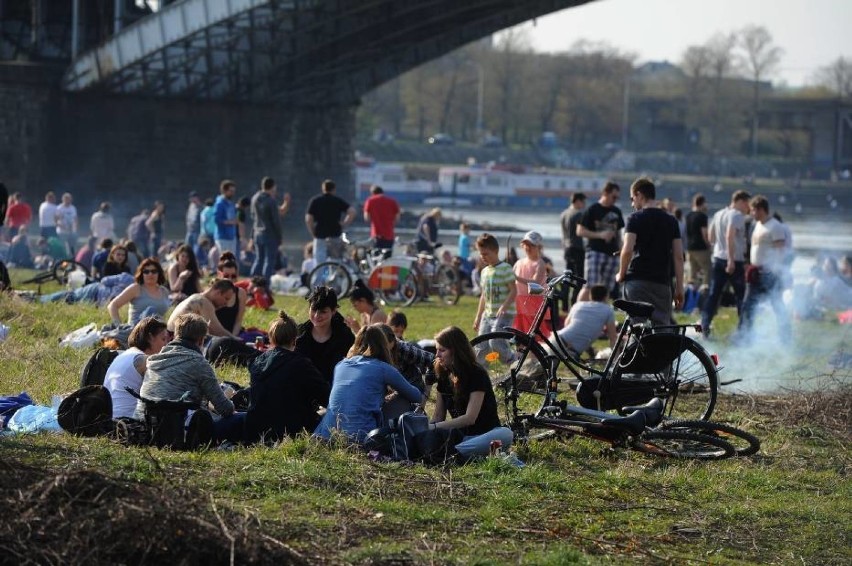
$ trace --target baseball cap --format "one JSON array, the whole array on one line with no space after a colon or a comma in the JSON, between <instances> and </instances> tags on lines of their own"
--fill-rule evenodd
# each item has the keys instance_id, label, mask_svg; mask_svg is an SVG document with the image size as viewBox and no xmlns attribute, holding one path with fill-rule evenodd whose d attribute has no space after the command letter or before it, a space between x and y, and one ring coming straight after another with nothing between
<instances>
[{"instance_id":1,"label":"baseball cap","mask_svg":"<svg viewBox=\"0 0 852 566\"><path fill-rule=\"evenodd\" d=\"M543 238L538 232L534 231L530 231L525 234L521 240L521 244L526 241L535 246L541 246L543 242Z\"/></svg>"}]
</instances>

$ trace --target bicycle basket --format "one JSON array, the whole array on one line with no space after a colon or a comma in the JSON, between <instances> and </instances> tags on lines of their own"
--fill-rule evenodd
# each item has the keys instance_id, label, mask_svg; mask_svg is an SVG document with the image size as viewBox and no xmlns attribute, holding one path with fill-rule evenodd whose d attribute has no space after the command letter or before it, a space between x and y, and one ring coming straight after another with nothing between
<instances>
[{"instance_id":1,"label":"bicycle basket","mask_svg":"<svg viewBox=\"0 0 852 566\"><path fill-rule=\"evenodd\" d=\"M634 374L657 373L666 371L670 364L687 349L688 341L683 335L675 333L644 334L639 340L631 343L625 350L618 363L621 374L630 373Z\"/></svg>"}]
</instances>

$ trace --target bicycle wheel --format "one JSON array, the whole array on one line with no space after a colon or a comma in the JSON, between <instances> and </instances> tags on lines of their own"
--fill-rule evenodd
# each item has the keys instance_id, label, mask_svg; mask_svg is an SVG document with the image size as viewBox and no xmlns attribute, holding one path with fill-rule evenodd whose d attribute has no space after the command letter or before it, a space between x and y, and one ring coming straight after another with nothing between
<instances>
[{"instance_id":1,"label":"bicycle wheel","mask_svg":"<svg viewBox=\"0 0 852 566\"><path fill-rule=\"evenodd\" d=\"M758 452L761 445L760 440L755 436L739 428L726 424L700 420L675 420L664 420L658 428L662 430L679 430L721 438L733 445L737 456L749 456Z\"/></svg>"},{"instance_id":2,"label":"bicycle wheel","mask_svg":"<svg viewBox=\"0 0 852 566\"><path fill-rule=\"evenodd\" d=\"M457 304L461 295L461 281L458 269L456 267L448 265L440 265L435 273L432 285L444 304L453 305Z\"/></svg>"},{"instance_id":3,"label":"bicycle wheel","mask_svg":"<svg viewBox=\"0 0 852 566\"><path fill-rule=\"evenodd\" d=\"M311 289L321 286L327 286L335 290L339 299L347 296L351 290L352 284L352 279L347 269L343 264L332 261L319 263L309 274L309 285Z\"/></svg>"},{"instance_id":4,"label":"bicycle wheel","mask_svg":"<svg viewBox=\"0 0 852 566\"><path fill-rule=\"evenodd\" d=\"M641 386L653 385L654 395L663 399L666 403L664 416L674 419L695 419L706 420L710 418L715 406L718 387L718 374L714 362L700 344L689 338L682 338L686 343L686 347L680 355L662 371L650 374L641 374L623 373L619 364L615 364L612 378L614 383L618 383L618 388L626 388L634 384Z\"/></svg>"},{"instance_id":5,"label":"bicycle wheel","mask_svg":"<svg viewBox=\"0 0 852 566\"><path fill-rule=\"evenodd\" d=\"M419 283L418 275L412 270L407 273L399 283L397 288L389 290L383 290L373 289L381 301L392 307L401 306L410 306L419 298L418 287Z\"/></svg>"},{"instance_id":6,"label":"bicycle wheel","mask_svg":"<svg viewBox=\"0 0 852 566\"><path fill-rule=\"evenodd\" d=\"M709 460L716 460L731 457L736 453L733 445L719 437L692 433L676 429L668 430L655 429L644 432L631 442L630 448L647 454L664 457Z\"/></svg>"},{"instance_id":7,"label":"bicycle wheel","mask_svg":"<svg viewBox=\"0 0 852 566\"><path fill-rule=\"evenodd\" d=\"M531 346L528 336L508 331L497 331L475 337L471 341L477 360L488 372L498 404L498 413L502 422L513 429L517 424L519 416L535 414L543 403L546 390L547 370L546 355L543 349L534 341ZM516 383L513 389L511 376L514 371L516 375Z\"/></svg>"}]
</instances>

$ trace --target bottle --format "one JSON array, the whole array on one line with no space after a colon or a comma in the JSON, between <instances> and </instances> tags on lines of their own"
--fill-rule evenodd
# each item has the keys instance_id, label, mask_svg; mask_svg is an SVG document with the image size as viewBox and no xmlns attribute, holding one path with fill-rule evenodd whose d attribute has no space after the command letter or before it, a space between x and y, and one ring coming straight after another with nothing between
<instances>
[{"instance_id":1,"label":"bottle","mask_svg":"<svg viewBox=\"0 0 852 566\"><path fill-rule=\"evenodd\" d=\"M502 441L498 439L490 441L490 456L495 456L501 451L502 445Z\"/></svg>"},{"instance_id":2,"label":"bottle","mask_svg":"<svg viewBox=\"0 0 852 566\"><path fill-rule=\"evenodd\" d=\"M258 335L255 339L255 348L260 351L263 351L265 346L263 337Z\"/></svg>"}]
</instances>

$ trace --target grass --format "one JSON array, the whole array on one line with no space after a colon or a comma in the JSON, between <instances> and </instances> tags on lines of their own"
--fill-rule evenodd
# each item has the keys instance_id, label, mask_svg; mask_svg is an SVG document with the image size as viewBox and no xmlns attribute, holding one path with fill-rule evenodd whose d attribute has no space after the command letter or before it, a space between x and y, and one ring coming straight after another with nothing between
<instances>
[{"instance_id":1,"label":"grass","mask_svg":"<svg viewBox=\"0 0 852 566\"><path fill-rule=\"evenodd\" d=\"M57 562L76 562L60 542L39 544L37 529L28 528L47 518L30 516L15 524L16 509L66 509L82 497L76 491L44 508L32 503L50 491L43 487L86 472L86 482L115 482L141 490L135 506L153 512L161 505L174 505L178 492L193 516L215 536L206 540L200 530L178 542L165 543L174 562L192 555L193 549L226 541L211 562L229 563L229 540L237 561L273 561L274 549L292 549L288 559L310 563L401 564L502 564L697 563L848 564L852 560L849 461L851 389L846 375L831 375L837 387L770 397L723 395L714 415L759 435L764 445L758 457L707 463L658 460L631 452L601 452L603 445L582 439L542 441L525 449L527 466L519 470L497 459L446 469L372 462L358 451L342 446L327 447L302 437L274 447L185 453L119 446L108 440L46 434L6 437L0 440L0 488L0 496L11 511L0 531L0 549L29 542L30 558L52 555ZM2 394L28 391L38 403L49 404L52 396L73 390L88 352L56 347L62 335L89 322L107 323L107 312L83 305L31 304L0 296L0 320L13 329L0 347ZM449 323L470 329L476 301L466 296L456 308L420 304L406 309L411 338L429 337ZM131 542L146 535L126 519L135 507L127 501L118 516L110 516L101 539L88 542L88 562L115 562L101 547L105 538ZM305 300L279 296L276 303L302 321L306 317ZM177 521L191 521L184 514L158 520L149 517L144 530L159 533ZM274 315L250 310L246 323L264 328ZM836 324L822 323L805 327L808 341L819 332L837 332ZM219 375L245 384L248 375L231 367ZM267 553L250 554L252 540L269 545ZM153 561L152 551L120 561ZM61 531L82 515L54 526ZM731 330L720 325L719 336Z\"/></svg>"}]
</instances>

